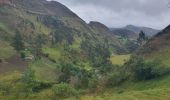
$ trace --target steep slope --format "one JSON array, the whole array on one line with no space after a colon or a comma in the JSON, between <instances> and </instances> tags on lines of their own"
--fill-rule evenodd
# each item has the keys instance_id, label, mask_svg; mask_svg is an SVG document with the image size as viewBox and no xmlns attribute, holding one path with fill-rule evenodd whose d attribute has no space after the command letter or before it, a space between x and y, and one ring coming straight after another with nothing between
<instances>
[{"instance_id":1,"label":"steep slope","mask_svg":"<svg viewBox=\"0 0 170 100\"><path fill-rule=\"evenodd\" d=\"M155 59L153 58L159 59L167 65L170 66L170 53L169 55L170 49L170 25L168 26L163 30L156 35L145 44L138 52L138 54L142 54L141 55L146 57L147 58Z\"/></svg>"},{"instance_id":2,"label":"steep slope","mask_svg":"<svg viewBox=\"0 0 170 100\"><path fill-rule=\"evenodd\" d=\"M116 47L117 44L117 46L121 46L121 44L114 34L112 34L108 27L103 24L99 22L91 21L89 24L90 28L93 32L94 33L103 38L104 39L108 39L106 40L110 42L109 43L114 41Z\"/></svg>"},{"instance_id":3,"label":"steep slope","mask_svg":"<svg viewBox=\"0 0 170 100\"><path fill-rule=\"evenodd\" d=\"M133 40L137 39L135 38L136 39L132 38L133 36L134 38L134 34L132 37L131 36L131 33L127 35L129 36L125 37L119 34L118 36L117 32L115 32L111 30L105 25L99 22L91 21L89 24L90 28L93 32L94 33L100 37L101 37L101 41L103 38L103 40L108 42L112 49L111 50L116 52L113 53L124 54L131 52L131 50L129 48L132 43L130 42L132 42L131 39ZM134 47L132 51L135 50L135 47Z\"/></svg>"},{"instance_id":4,"label":"steep slope","mask_svg":"<svg viewBox=\"0 0 170 100\"><path fill-rule=\"evenodd\" d=\"M89 57L93 58L90 53L94 53L95 56L99 56L96 53L99 47L103 47L104 50L98 52L107 52L107 48L111 53L127 53L126 48L120 39L118 39L115 35L111 34L110 30L104 25L98 22L92 22L89 24L86 23L74 13L66 7L58 2L53 1L39 0L2 0L0 3L1 4L0 9L0 40L2 44L6 43L4 50L0 54L1 59L8 59L14 56L16 53L12 48L10 44L12 44L13 38L16 33L20 33L23 39L25 45L25 49L33 54L34 45L38 42L35 40L39 34L43 37L45 44L42 49L43 56L46 55L48 56L46 61L50 60L51 61L56 63L60 63L62 59L66 59L70 62L78 62L77 66L81 65L88 69L93 66L92 62ZM2 54L6 50L7 55ZM54 37L56 39L53 45L53 41ZM93 50L95 52L89 52L89 50ZM66 58L63 57L67 54ZM37 68L34 69L38 70Z\"/></svg>"}]
</instances>

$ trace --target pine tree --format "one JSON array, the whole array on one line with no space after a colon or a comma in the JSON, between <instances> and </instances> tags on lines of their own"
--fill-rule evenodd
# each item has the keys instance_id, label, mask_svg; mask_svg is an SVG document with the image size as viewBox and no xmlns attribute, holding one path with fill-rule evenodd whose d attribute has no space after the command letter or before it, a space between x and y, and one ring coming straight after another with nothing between
<instances>
[{"instance_id":1,"label":"pine tree","mask_svg":"<svg viewBox=\"0 0 170 100\"><path fill-rule=\"evenodd\" d=\"M24 50L24 43L21 35L19 31L17 31L13 39L13 41L12 45L18 53L19 52L23 50Z\"/></svg>"},{"instance_id":2,"label":"pine tree","mask_svg":"<svg viewBox=\"0 0 170 100\"><path fill-rule=\"evenodd\" d=\"M148 39L144 32L142 30L139 34L139 36L137 40L139 44L140 45L141 45Z\"/></svg>"}]
</instances>

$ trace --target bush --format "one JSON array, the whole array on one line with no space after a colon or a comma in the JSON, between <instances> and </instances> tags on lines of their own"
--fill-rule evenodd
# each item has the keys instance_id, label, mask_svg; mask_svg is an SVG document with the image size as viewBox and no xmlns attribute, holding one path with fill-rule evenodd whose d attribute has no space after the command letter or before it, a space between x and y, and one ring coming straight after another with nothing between
<instances>
[{"instance_id":1,"label":"bush","mask_svg":"<svg viewBox=\"0 0 170 100\"><path fill-rule=\"evenodd\" d=\"M165 66L161 63L162 62L158 60L148 61L147 62L142 59L133 59L129 66L134 74L135 79L140 80L148 80L164 75L170 72L169 68L163 67Z\"/></svg>"},{"instance_id":2,"label":"bush","mask_svg":"<svg viewBox=\"0 0 170 100\"><path fill-rule=\"evenodd\" d=\"M23 60L24 58L25 60L26 54L23 50L20 54L20 56Z\"/></svg>"},{"instance_id":3,"label":"bush","mask_svg":"<svg viewBox=\"0 0 170 100\"><path fill-rule=\"evenodd\" d=\"M126 80L126 78L123 74L122 76L122 73L118 72L116 73L115 73L108 75L107 86L110 87L116 86L121 84L122 82Z\"/></svg>"},{"instance_id":4,"label":"bush","mask_svg":"<svg viewBox=\"0 0 170 100\"><path fill-rule=\"evenodd\" d=\"M78 93L79 94L77 90L72 87L68 84L64 83L59 83L61 84L57 84L53 86L53 91L55 99L56 98L63 98L74 97L78 97Z\"/></svg>"}]
</instances>

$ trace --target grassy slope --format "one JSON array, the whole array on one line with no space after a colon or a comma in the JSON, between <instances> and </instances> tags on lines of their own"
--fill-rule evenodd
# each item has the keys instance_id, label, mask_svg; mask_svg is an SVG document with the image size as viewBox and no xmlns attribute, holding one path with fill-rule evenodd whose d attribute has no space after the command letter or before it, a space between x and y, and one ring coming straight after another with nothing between
<instances>
[{"instance_id":1,"label":"grassy slope","mask_svg":"<svg viewBox=\"0 0 170 100\"><path fill-rule=\"evenodd\" d=\"M170 77L164 77L166 78L161 78L159 79L146 82L134 83L130 83L130 82L125 84L121 87L118 87L118 89L108 90L103 94L99 94L95 96L94 95L90 96L89 95L85 96L82 96L82 100L137 100L135 99L140 100L169 100L170 98L168 95L170 94L170 88L169 90L170 84ZM50 64L51 63L45 60L41 60L33 63L31 65L36 72L36 75L39 80L48 81L55 81L56 75L54 71L56 65ZM11 57L15 53L13 49L8 45L10 44L0 44L0 58L7 58ZM29 19L32 22L34 22L36 29L35 28L35 33L49 33L49 29L40 23L36 23L36 21L35 17L25 15L25 18ZM0 77L0 81L4 81L8 83L13 84L19 78L21 74L19 73L15 73L10 75ZM46 48L45 48L44 51L45 53L49 53L50 58L57 60L60 58L60 52L62 51L57 48L56 49ZM121 65L125 62L123 61L129 58L129 55L124 55L118 56L120 55L113 55L111 59L113 62L113 64L119 64ZM45 91L41 91L38 95L38 99L36 100L47 100L45 97L49 95L47 94L51 95L49 90ZM170 65L169 61L170 61L169 57L170 57L169 53L165 53L164 55L158 55L157 57L162 59L163 58L165 59L163 60L165 64ZM79 48L79 40L77 40L77 42L73 44L72 48ZM5 26L1 24L0 26L3 30L7 30ZM5 100L9 97L5 97L5 98L6 99L0 97L0 99ZM30 100L30 98L27 99ZM72 99L67 99L70 100ZM122 92L123 90L123 94Z\"/></svg>"},{"instance_id":2,"label":"grassy slope","mask_svg":"<svg viewBox=\"0 0 170 100\"><path fill-rule=\"evenodd\" d=\"M13 47L10 46L9 43L4 42L0 41L0 58L7 59L5 58L9 58L15 54L15 49L14 51Z\"/></svg>"},{"instance_id":3,"label":"grassy slope","mask_svg":"<svg viewBox=\"0 0 170 100\"><path fill-rule=\"evenodd\" d=\"M162 63L168 67L170 67L170 49L169 48L167 49L162 49L162 50L157 52L153 52L152 54L147 57L147 59L159 59Z\"/></svg>"},{"instance_id":4,"label":"grassy slope","mask_svg":"<svg viewBox=\"0 0 170 100\"><path fill-rule=\"evenodd\" d=\"M119 65L123 65L129 58L130 60L130 54L125 55L121 55L113 54L112 55L110 59L112 63L112 64Z\"/></svg>"},{"instance_id":5,"label":"grassy slope","mask_svg":"<svg viewBox=\"0 0 170 100\"><path fill-rule=\"evenodd\" d=\"M35 72L36 77L38 80L50 82L56 82L56 81L58 77L57 78L57 73L56 69L57 65L52 63L46 59L42 59L35 62L32 62L30 65L30 66Z\"/></svg>"},{"instance_id":6,"label":"grassy slope","mask_svg":"<svg viewBox=\"0 0 170 100\"><path fill-rule=\"evenodd\" d=\"M106 90L104 93L91 95L82 96L81 99L82 100L169 100L170 98L169 93L170 95L170 76L166 76L158 79L147 81L132 83L134 82L129 82L125 83L121 86L113 89ZM75 100L75 98L71 98L73 99L66 99L69 100Z\"/></svg>"}]
</instances>

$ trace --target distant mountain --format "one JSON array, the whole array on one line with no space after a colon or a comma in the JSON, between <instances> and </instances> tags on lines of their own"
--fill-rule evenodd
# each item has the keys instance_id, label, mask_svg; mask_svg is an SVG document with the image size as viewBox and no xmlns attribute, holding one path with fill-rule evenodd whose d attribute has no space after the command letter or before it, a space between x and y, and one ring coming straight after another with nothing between
<instances>
[{"instance_id":1,"label":"distant mountain","mask_svg":"<svg viewBox=\"0 0 170 100\"><path fill-rule=\"evenodd\" d=\"M160 30L155 29L146 27L141 27L132 25L128 25L126 26L122 29L126 29L134 32L138 34L141 30L142 31L146 33L146 35L151 36L151 37L158 33Z\"/></svg>"},{"instance_id":2,"label":"distant mountain","mask_svg":"<svg viewBox=\"0 0 170 100\"><path fill-rule=\"evenodd\" d=\"M127 25L127 26L120 28L110 28L110 29L113 34L126 38L135 40L133 39L137 39L138 35L139 35L140 31L142 31L149 37L151 37L155 35L159 32L159 30L146 27L140 27L132 25Z\"/></svg>"},{"instance_id":3,"label":"distant mountain","mask_svg":"<svg viewBox=\"0 0 170 100\"><path fill-rule=\"evenodd\" d=\"M139 34L137 34L133 31L127 29L121 28L113 28L109 29L111 30L113 34L126 38L133 39L137 39L138 35Z\"/></svg>"}]
</instances>

